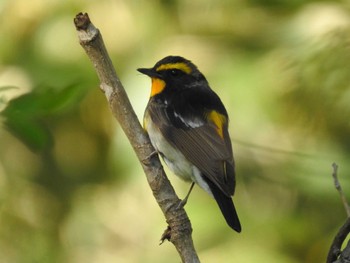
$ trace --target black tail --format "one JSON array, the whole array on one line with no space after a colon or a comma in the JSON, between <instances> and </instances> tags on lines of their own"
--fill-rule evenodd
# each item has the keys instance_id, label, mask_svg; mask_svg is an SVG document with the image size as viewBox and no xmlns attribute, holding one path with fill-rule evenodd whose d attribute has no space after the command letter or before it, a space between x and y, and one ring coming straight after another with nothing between
<instances>
[{"instance_id":1,"label":"black tail","mask_svg":"<svg viewBox=\"0 0 350 263\"><path fill-rule=\"evenodd\" d=\"M233 229L238 232L241 232L241 225L234 205L231 197L227 197L217 186L208 180L207 181L207 182L212 193L228 225Z\"/></svg>"}]
</instances>

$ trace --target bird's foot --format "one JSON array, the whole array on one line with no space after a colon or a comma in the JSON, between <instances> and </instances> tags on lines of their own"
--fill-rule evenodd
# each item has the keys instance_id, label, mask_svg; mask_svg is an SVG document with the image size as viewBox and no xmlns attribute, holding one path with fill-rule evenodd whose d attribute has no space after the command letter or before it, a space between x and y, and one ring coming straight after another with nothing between
<instances>
[{"instance_id":1,"label":"bird's foot","mask_svg":"<svg viewBox=\"0 0 350 263\"><path fill-rule=\"evenodd\" d=\"M144 165L148 165L152 162L151 161L150 159L159 153L156 151L154 151L151 153L143 159L142 158L142 162Z\"/></svg>"}]
</instances>

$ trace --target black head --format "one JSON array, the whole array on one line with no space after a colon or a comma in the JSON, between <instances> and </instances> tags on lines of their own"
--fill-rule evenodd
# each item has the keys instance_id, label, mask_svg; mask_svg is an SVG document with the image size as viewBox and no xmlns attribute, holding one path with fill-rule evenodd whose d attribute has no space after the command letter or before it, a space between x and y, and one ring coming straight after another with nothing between
<instances>
[{"instance_id":1,"label":"black head","mask_svg":"<svg viewBox=\"0 0 350 263\"><path fill-rule=\"evenodd\" d=\"M182 57L178 56L168 56L157 62L153 68L139 68L138 71L154 79L159 79L165 82L165 86L172 89L178 89L194 87L194 86L206 83L208 83L203 75L192 62Z\"/></svg>"}]
</instances>

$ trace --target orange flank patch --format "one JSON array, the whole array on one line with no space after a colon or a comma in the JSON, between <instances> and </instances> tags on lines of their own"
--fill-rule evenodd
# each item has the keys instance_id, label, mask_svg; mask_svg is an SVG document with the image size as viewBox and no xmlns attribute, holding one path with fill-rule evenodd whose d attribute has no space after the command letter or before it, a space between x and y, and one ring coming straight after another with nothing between
<instances>
[{"instance_id":1,"label":"orange flank patch","mask_svg":"<svg viewBox=\"0 0 350 263\"><path fill-rule=\"evenodd\" d=\"M223 127L227 120L225 116L221 114L214 110L213 110L206 116L208 116L208 120L215 124L217 133L218 133L221 138L224 138L223 129Z\"/></svg>"},{"instance_id":2,"label":"orange flank patch","mask_svg":"<svg viewBox=\"0 0 350 263\"><path fill-rule=\"evenodd\" d=\"M192 70L186 63L182 62L177 62L179 63L173 63L163 64L159 66L156 70L157 72L162 70L166 70L177 69L182 71L187 74L189 74L193 71Z\"/></svg>"},{"instance_id":3,"label":"orange flank patch","mask_svg":"<svg viewBox=\"0 0 350 263\"><path fill-rule=\"evenodd\" d=\"M151 96L152 97L160 93L164 90L165 86L166 85L164 81L158 78L152 78Z\"/></svg>"}]
</instances>

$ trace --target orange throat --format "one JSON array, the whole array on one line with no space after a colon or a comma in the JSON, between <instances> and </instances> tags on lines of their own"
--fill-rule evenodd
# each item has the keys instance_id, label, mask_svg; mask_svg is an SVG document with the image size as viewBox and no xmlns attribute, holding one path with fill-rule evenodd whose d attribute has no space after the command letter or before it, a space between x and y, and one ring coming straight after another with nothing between
<instances>
[{"instance_id":1,"label":"orange throat","mask_svg":"<svg viewBox=\"0 0 350 263\"><path fill-rule=\"evenodd\" d=\"M160 93L164 90L165 86L166 85L164 81L158 78L152 78L151 96L152 97Z\"/></svg>"}]
</instances>

